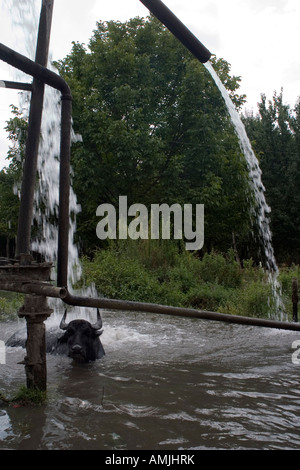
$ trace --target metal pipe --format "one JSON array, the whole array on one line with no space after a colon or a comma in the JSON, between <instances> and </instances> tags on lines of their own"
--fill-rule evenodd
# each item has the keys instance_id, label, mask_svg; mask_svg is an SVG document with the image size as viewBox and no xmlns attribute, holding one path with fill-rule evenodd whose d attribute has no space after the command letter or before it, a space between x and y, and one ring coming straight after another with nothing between
<instances>
[{"instance_id":1,"label":"metal pipe","mask_svg":"<svg viewBox=\"0 0 300 470\"><path fill-rule=\"evenodd\" d=\"M120 310L151 313L185 317L196 318L245 325L249 325L262 327L296 331L300 331L300 323L293 323L241 316L201 310L197 310L189 308L174 307L156 304L101 298L91 298L75 296L69 293L63 300L66 304L74 306L84 306L94 308L101 308L115 310Z\"/></svg>"},{"instance_id":2,"label":"metal pipe","mask_svg":"<svg viewBox=\"0 0 300 470\"><path fill-rule=\"evenodd\" d=\"M180 40L183 45L199 60L203 63L207 62L211 58L211 53L177 17L173 13L161 0L140 0L150 11L153 15L157 18L173 33L176 38Z\"/></svg>"},{"instance_id":3,"label":"metal pipe","mask_svg":"<svg viewBox=\"0 0 300 470\"><path fill-rule=\"evenodd\" d=\"M72 102L68 97L62 97L61 120L61 137L60 160L59 205L58 230L57 272L57 285L63 287L68 287L68 256L69 234L69 221L70 217L69 208L70 180L70 159L71 137Z\"/></svg>"},{"instance_id":4,"label":"metal pipe","mask_svg":"<svg viewBox=\"0 0 300 470\"><path fill-rule=\"evenodd\" d=\"M4 80L0 80L0 87L12 89L15 89L28 91L32 91L33 87L31 83L16 82Z\"/></svg>"},{"instance_id":5,"label":"metal pipe","mask_svg":"<svg viewBox=\"0 0 300 470\"><path fill-rule=\"evenodd\" d=\"M25 158L23 168L23 173L19 214L16 253L17 256L30 253L31 230L33 213L33 207L37 166L38 154L43 107L44 91L44 83L35 78L32 85L32 92L29 117L28 130L25 152ZM35 61L36 63L46 67L48 62L48 57L53 6L53 0L43 0L40 17L37 45Z\"/></svg>"},{"instance_id":6,"label":"metal pipe","mask_svg":"<svg viewBox=\"0 0 300 470\"><path fill-rule=\"evenodd\" d=\"M52 71L31 60L23 55L13 50L1 43L0 44L0 59L12 66L50 86L60 91L65 98L69 97L69 99L72 99L70 88L63 78Z\"/></svg>"},{"instance_id":7,"label":"metal pipe","mask_svg":"<svg viewBox=\"0 0 300 470\"><path fill-rule=\"evenodd\" d=\"M37 283L31 282L26 283L22 282L10 282L8 281L4 282L0 281L0 290L16 292L26 294L33 294L62 299L66 297L68 293L66 289L60 287L56 287L50 284Z\"/></svg>"}]
</instances>

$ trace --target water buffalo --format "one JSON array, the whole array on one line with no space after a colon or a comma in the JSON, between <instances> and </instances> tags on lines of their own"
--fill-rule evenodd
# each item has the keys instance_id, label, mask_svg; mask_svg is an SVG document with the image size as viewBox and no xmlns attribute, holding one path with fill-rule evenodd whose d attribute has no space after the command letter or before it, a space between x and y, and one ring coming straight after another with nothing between
<instances>
[{"instance_id":1,"label":"water buffalo","mask_svg":"<svg viewBox=\"0 0 300 470\"><path fill-rule=\"evenodd\" d=\"M73 320L66 324L67 310L64 314L59 326L65 333L60 337L57 328L52 328L46 332L46 351L49 353L63 355L67 355L72 358L76 363L84 363L96 360L104 356L105 352L99 337L102 333L102 321L99 310L97 308L97 320L95 324L92 324L85 320ZM7 346L16 347L20 346L24 348L26 345L26 331L22 330L15 333L6 343Z\"/></svg>"},{"instance_id":2,"label":"water buffalo","mask_svg":"<svg viewBox=\"0 0 300 470\"><path fill-rule=\"evenodd\" d=\"M83 363L93 361L104 356L105 352L99 337L103 333L102 326L102 321L99 310L97 308L97 320L95 324L92 324L85 320L73 320L66 324L67 311L66 310L60 324L60 328L65 331L64 335L57 340L56 349L58 353L65 353L77 363Z\"/></svg>"}]
</instances>

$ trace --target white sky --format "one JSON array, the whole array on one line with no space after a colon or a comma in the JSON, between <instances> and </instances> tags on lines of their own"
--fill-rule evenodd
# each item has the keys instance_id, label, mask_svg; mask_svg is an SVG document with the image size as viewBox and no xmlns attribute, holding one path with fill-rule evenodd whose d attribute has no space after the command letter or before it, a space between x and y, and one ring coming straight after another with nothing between
<instances>
[{"instance_id":1,"label":"white sky","mask_svg":"<svg viewBox=\"0 0 300 470\"><path fill-rule=\"evenodd\" d=\"M300 93L300 56L298 52L300 41L300 0L164 0L164 2L212 53L227 60L232 66L231 73L242 77L241 92L247 94L247 108L256 112L261 93L265 93L270 100L274 91L284 90L284 101L293 107ZM70 52L72 41L88 43L97 20L118 20L123 21L136 16L148 16L148 9L138 0L55 0L52 26L51 45L53 60L61 59ZM0 168L4 165L7 148L7 141L3 129L6 121L10 116L9 103L19 104L16 92L0 88ZM16 42L15 33L11 26L11 12L1 8L14 0L0 0L0 41L24 54L24 40L19 38ZM11 79L9 68L0 61L0 80ZM39 12L41 0L32 0ZM30 0L17 0L26 3ZM37 36L33 30L34 39Z\"/></svg>"}]
</instances>

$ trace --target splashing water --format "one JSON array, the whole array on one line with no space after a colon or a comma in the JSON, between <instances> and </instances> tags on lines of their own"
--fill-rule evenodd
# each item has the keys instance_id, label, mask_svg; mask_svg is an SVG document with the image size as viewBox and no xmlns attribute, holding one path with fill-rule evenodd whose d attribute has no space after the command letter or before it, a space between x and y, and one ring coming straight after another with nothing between
<instances>
[{"instance_id":1,"label":"splashing water","mask_svg":"<svg viewBox=\"0 0 300 470\"><path fill-rule=\"evenodd\" d=\"M226 105L233 125L236 133L238 137L241 150L245 157L248 169L250 183L254 194L257 207L252 210L256 214L259 231L264 251L266 268L270 282L272 286L273 294L275 302L275 315L280 317L283 321L284 313L283 315L284 308L281 299L280 285L278 279L279 272L274 253L272 242L272 236L269 224L268 214L270 214L271 210L266 201L264 193L265 188L262 182L262 173L257 159L255 155L248 137L243 123L225 87L210 62L204 64L221 93Z\"/></svg>"}]
</instances>

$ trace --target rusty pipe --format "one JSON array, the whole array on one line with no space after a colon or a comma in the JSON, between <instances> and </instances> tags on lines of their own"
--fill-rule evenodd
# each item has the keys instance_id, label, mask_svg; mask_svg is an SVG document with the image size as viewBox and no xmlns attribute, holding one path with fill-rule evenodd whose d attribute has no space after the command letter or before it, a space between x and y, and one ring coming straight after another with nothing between
<instances>
[{"instance_id":1,"label":"rusty pipe","mask_svg":"<svg viewBox=\"0 0 300 470\"><path fill-rule=\"evenodd\" d=\"M31 83L15 82L14 81L0 80L0 87L11 89L14 89L28 91L32 91L33 87Z\"/></svg>"},{"instance_id":2,"label":"rusty pipe","mask_svg":"<svg viewBox=\"0 0 300 470\"><path fill-rule=\"evenodd\" d=\"M140 0L150 11L153 15L163 23L184 46L199 60L203 63L207 62L211 56L210 52L196 37L174 14L161 0Z\"/></svg>"},{"instance_id":3,"label":"rusty pipe","mask_svg":"<svg viewBox=\"0 0 300 470\"><path fill-rule=\"evenodd\" d=\"M0 59L12 66L33 77L37 79L45 84L50 86L60 91L65 98L68 97L72 100L71 92L70 88L65 80L60 76L54 72L39 64L19 53L1 43L0 44Z\"/></svg>"},{"instance_id":4,"label":"rusty pipe","mask_svg":"<svg viewBox=\"0 0 300 470\"><path fill-rule=\"evenodd\" d=\"M73 306L84 306L94 308L100 308L112 310L141 312L158 314L202 319L229 323L279 329L295 331L300 331L300 323L295 323L278 321L259 318L255 318L221 313L202 310L198 310L190 308L175 307L157 304L130 301L126 301L103 298L92 298L76 296L69 293L65 296L63 300L66 304Z\"/></svg>"},{"instance_id":5,"label":"rusty pipe","mask_svg":"<svg viewBox=\"0 0 300 470\"><path fill-rule=\"evenodd\" d=\"M66 297L68 293L66 289L60 287L56 287L50 284L42 283L26 282L16 282L0 281L0 290L15 292L26 294L33 294L62 299Z\"/></svg>"},{"instance_id":6,"label":"rusty pipe","mask_svg":"<svg viewBox=\"0 0 300 470\"><path fill-rule=\"evenodd\" d=\"M59 198L58 233L57 269L57 285L63 287L68 287L68 266L69 234L69 221L70 217L69 208L70 184L70 160L71 138L72 105L72 102L68 96L62 96L61 119L60 167Z\"/></svg>"}]
</instances>

